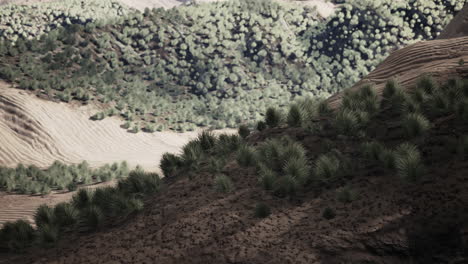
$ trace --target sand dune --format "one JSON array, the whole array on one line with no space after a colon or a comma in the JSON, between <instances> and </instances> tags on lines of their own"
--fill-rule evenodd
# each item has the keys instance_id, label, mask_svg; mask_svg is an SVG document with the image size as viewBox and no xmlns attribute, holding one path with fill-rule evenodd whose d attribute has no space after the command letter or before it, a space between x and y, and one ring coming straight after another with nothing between
<instances>
[{"instance_id":1,"label":"sand dune","mask_svg":"<svg viewBox=\"0 0 468 264\"><path fill-rule=\"evenodd\" d=\"M151 134L141 132L137 134L130 133L120 127L122 121L116 118L107 118L101 121L90 121L89 117L95 110L89 106L71 106L67 104L48 101L40 99L35 96L23 91L8 87L5 83L0 83L0 165L7 166L15 166L19 163L32 164L41 167L49 166L53 161L57 160L67 163L78 163L83 160L87 160L93 166L98 166L108 163L125 160L134 166L138 164L148 170L157 170L160 158L164 152L178 152L181 146L197 135L197 132L180 133L170 132L159 132Z\"/></svg>"},{"instance_id":2,"label":"sand dune","mask_svg":"<svg viewBox=\"0 0 468 264\"><path fill-rule=\"evenodd\" d=\"M12 167L20 163L28 165L32 164L43 168L48 166L57 160L67 163L78 163L85 159L94 167L109 163L126 160L132 167L140 165L147 170L159 171L158 165L163 153L168 152L179 152L181 147L190 139L196 137L198 132L181 133L167 132L162 132L150 134L141 132L137 134L132 134L119 127L122 121L116 118L110 118L100 121L92 121L88 118L95 110L90 106L75 106L43 100L27 92L12 88L8 84L0 83L0 166L7 166ZM21 195L10 195L0 192L0 225L9 220L26 219L31 220L35 209L41 204L46 203L52 205L69 199L73 193L54 193L45 197Z\"/></svg>"},{"instance_id":3,"label":"sand dune","mask_svg":"<svg viewBox=\"0 0 468 264\"><path fill-rule=\"evenodd\" d=\"M441 81L443 81L455 76L464 76L468 71L468 63L459 64L461 59L468 62L468 37L458 37L460 38L442 39L420 42L394 52L385 60L371 73L349 89L358 89L364 85L370 83L374 83L378 93L381 93L387 80L391 78L395 78L406 87L412 87L422 74L429 74ZM344 93L339 93L327 99L333 109L338 106Z\"/></svg>"}]
</instances>

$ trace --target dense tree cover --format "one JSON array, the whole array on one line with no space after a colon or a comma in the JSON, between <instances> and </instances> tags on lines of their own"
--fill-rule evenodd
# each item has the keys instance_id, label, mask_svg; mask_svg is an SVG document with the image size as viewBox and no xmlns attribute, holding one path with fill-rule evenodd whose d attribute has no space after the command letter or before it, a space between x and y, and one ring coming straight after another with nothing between
<instances>
[{"instance_id":1,"label":"dense tree cover","mask_svg":"<svg viewBox=\"0 0 468 264\"><path fill-rule=\"evenodd\" d=\"M254 1L232 0L220 2L187 6L169 10L155 9L130 14L126 18L107 26L94 23L74 24L53 30L37 39L29 40L18 39L13 46L9 41L0 45L0 78L18 83L20 88L39 91L66 102L71 100L100 101L106 108L92 117L96 121L114 115L121 115L127 122L122 126L133 132L143 131L150 132L169 128L180 131L192 130L199 126L209 126L217 128L236 127L241 123L252 123L260 119L268 105L284 110L293 98L326 96L352 84L370 71L389 54L392 48L419 40L434 38L466 1L443 0L435 1L412 0L408 1L348 1L326 20L320 17L314 9L297 5L260 0Z\"/></svg>"},{"instance_id":2,"label":"dense tree cover","mask_svg":"<svg viewBox=\"0 0 468 264\"><path fill-rule=\"evenodd\" d=\"M131 11L119 2L111 0L89 0L85 1L75 0L61 0L59 4L55 2L47 3L38 3L26 5L16 5L12 4L0 7L0 32L1 38L10 40L14 42L19 38L32 39L59 27L75 24L85 24L95 20L99 24L104 24L113 21L119 17L127 14Z\"/></svg>"}]
</instances>

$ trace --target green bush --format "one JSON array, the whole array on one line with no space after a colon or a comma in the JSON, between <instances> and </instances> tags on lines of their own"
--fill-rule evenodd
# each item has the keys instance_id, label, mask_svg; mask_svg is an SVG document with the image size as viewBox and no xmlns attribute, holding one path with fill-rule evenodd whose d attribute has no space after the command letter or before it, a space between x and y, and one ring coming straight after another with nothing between
<instances>
[{"instance_id":1,"label":"green bush","mask_svg":"<svg viewBox=\"0 0 468 264\"><path fill-rule=\"evenodd\" d=\"M263 121L259 121L257 124L257 127L256 127L258 131L262 131L267 128L267 124Z\"/></svg>"},{"instance_id":2,"label":"green bush","mask_svg":"<svg viewBox=\"0 0 468 264\"><path fill-rule=\"evenodd\" d=\"M77 209L71 204L62 202L62 203L57 204L54 209L54 213L56 222L58 225L63 227L66 226L71 226L77 223L79 215L79 213Z\"/></svg>"},{"instance_id":3,"label":"green bush","mask_svg":"<svg viewBox=\"0 0 468 264\"><path fill-rule=\"evenodd\" d=\"M268 217L271 213L271 209L270 208L267 204L263 203L257 203L254 210L254 216L257 218L264 218Z\"/></svg>"},{"instance_id":4,"label":"green bush","mask_svg":"<svg viewBox=\"0 0 468 264\"><path fill-rule=\"evenodd\" d=\"M38 229L38 241L40 245L44 247L48 247L52 246L56 244L59 238L59 230L57 226L53 224L47 224L41 225Z\"/></svg>"},{"instance_id":5,"label":"green bush","mask_svg":"<svg viewBox=\"0 0 468 264\"><path fill-rule=\"evenodd\" d=\"M75 193L72 197L72 202L73 206L80 210L87 207L90 203L91 203L93 194L87 189L79 189L77 193Z\"/></svg>"},{"instance_id":6,"label":"green bush","mask_svg":"<svg viewBox=\"0 0 468 264\"><path fill-rule=\"evenodd\" d=\"M130 172L129 177L118 182L118 188L121 192L129 194L134 194L138 193L147 194L151 194L155 193L159 191L161 186L161 179L157 173L153 173L136 170Z\"/></svg>"},{"instance_id":7,"label":"green bush","mask_svg":"<svg viewBox=\"0 0 468 264\"><path fill-rule=\"evenodd\" d=\"M322 215L322 217L327 220L330 220L336 217L336 214L334 210L329 207L327 207L323 210Z\"/></svg>"},{"instance_id":8,"label":"green bush","mask_svg":"<svg viewBox=\"0 0 468 264\"><path fill-rule=\"evenodd\" d=\"M104 223L105 219L105 215L104 214L100 208L94 205L91 204L81 210L80 211L80 218L79 223L81 228L85 230L90 231L96 230L102 227Z\"/></svg>"},{"instance_id":9,"label":"green bush","mask_svg":"<svg viewBox=\"0 0 468 264\"><path fill-rule=\"evenodd\" d=\"M422 115L423 114L415 113L409 113L404 119L402 125L405 131L407 136L411 138L424 136L427 133L431 126L429 120Z\"/></svg>"},{"instance_id":10,"label":"green bush","mask_svg":"<svg viewBox=\"0 0 468 264\"><path fill-rule=\"evenodd\" d=\"M164 153L162 157L160 164L160 167L165 177L170 177L174 176L178 169L180 169L183 163L182 159L178 156L170 153Z\"/></svg>"},{"instance_id":11,"label":"green bush","mask_svg":"<svg viewBox=\"0 0 468 264\"><path fill-rule=\"evenodd\" d=\"M34 216L34 220L37 226L40 227L43 225L51 225L55 224L56 220L55 217L54 209L44 204L44 205L39 206Z\"/></svg>"},{"instance_id":12,"label":"green bush","mask_svg":"<svg viewBox=\"0 0 468 264\"><path fill-rule=\"evenodd\" d=\"M265 120L266 125L271 128L277 127L281 122L282 120L282 116L280 112L276 109L271 107L267 109Z\"/></svg>"},{"instance_id":13,"label":"green bush","mask_svg":"<svg viewBox=\"0 0 468 264\"><path fill-rule=\"evenodd\" d=\"M32 244L36 236L33 228L30 223L24 220L18 220L14 222L6 222L0 230L0 247L14 252L21 252Z\"/></svg>"},{"instance_id":14,"label":"green bush","mask_svg":"<svg viewBox=\"0 0 468 264\"><path fill-rule=\"evenodd\" d=\"M396 156L395 165L399 176L404 180L410 182L414 182L420 179L424 176L425 170L421 159L421 155L419 151L416 146L406 143L402 143L396 150Z\"/></svg>"},{"instance_id":15,"label":"green bush","mask_svg":"<svg viewBox=\"0 0 468 264\"><path fill-rule=\"evenodd\" d=\"M246 167L255 166L256 164L257 159L256 158L256 153L254 148L249 146L243 145L238 151L237 156L237 160L238 164L244 167Z\"/></svg>"},{"instance_id":16,"label":"green bush","mask_svg":"<svg viewBox=\"0 0 468 264\"><path fill-rule=\"evenodd\" d=\"M341 163L339 159L334 155L332 154L322 154L316 159L314 169L314 175L318 180L326 182L331 181L338 178L342 175L341 167Z\"/></svg>"},{"instance_id":17,"label":"green bush","mask_svg":"<svg viewBox=\"0 0 468 264\"><path fill-rule=\"evenodd\" d=\"M214 185L216 191L224 193L228 193L234 190L234 186L231 179L228 176L224 175L219 175L215 177Z\"/></svg>"},{"instance_id":18,"label":"green bush","mask_svg":"<svg viewBox=\"0 0 468 264\"><path fill-rule=\"evenodd\" d=\"M337 194L337 200L343 203L349 203L353 201L357 198L357 196L356 192L352 190L349 186L345 186L347 187L343 187Z\"/></svg>"},{"instance_id":19,"label":"green bush","mask_svg":"<svg viewBox=\"0 0 468 264\"><path fill-rule=\"evenodd\" d=\"M307 118L305 113L303 109L301 109L298 105L294 104L290 107L287 117L287 124L291 127L301 127Z\"/></svg>"},{"instance_id":20,"label":"green bush","mask_svg":"<svg viewBox=\"0 0 468 264\"><path fill-rule=\"evenodd\" d=\"M245 125L241 125L238 129L238 133L243 139L247 138L250 134L250 129Z\"/></svg>"}]
</instances>

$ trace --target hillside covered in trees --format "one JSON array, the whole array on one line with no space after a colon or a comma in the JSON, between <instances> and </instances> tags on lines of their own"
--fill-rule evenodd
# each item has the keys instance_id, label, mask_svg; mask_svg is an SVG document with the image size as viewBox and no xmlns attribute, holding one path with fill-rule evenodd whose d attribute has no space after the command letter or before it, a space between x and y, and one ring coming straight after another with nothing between
<instances>
[{"instance_id":1,"label":"hillside covered in trees","mask_svg":"<svg viewBox=\"0 0 468 264\"><path fill-rule=\"evenodd\" d=\"M99 19L92 19L72 8L65 12L51 6L33 9L12 7L11 11L1 11L0 24L9 28L0 31L3 41L0 50L0 77L16 84L19 88L36 91L42 96L67 102L74 100L100 103L103 110L90 118L97 120L114 115L121 115L126 121L122 126L134 132L142 130L151 132L170 128L179 131L193 130L198 126L219 128L236 127L242 123L250 125L261 119L268 105L274 105L283 110L293 100L309 97L325 97L351 85L369 72L395 48L421 40L435 38L456 12L461 9L465 1L425 1L421 0L401 1L349 1L339 6L333 15L325 19L319 16L315 10L304 6L260 0L256 1L235 0L180 7L169 10L156 9L143 12L132 12L112 2L88 6L90 10L98 10ZM39 23L27 27L32 12ZM70 1L71 6L76 5L77 1Z\"/></svg>"}]
</instances>

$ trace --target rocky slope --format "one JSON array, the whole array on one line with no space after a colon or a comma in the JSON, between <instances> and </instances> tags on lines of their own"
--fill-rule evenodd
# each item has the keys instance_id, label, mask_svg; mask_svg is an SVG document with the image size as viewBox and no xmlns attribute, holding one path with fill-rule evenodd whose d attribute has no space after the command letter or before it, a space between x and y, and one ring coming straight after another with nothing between
<instances>
[{"instance_id":1,"label":"rocky slope","mask_svg":"<svg viewBox=\"0 0 468 264\"><path fill-rule=\"evenodd\" d=\"M320 188L313 188L290 199L277 198L259 187L255 170L239 167L235 161L228 162L220 171L231 178L235 187L233 192L226 194L215 192L213 184L214 174L203 172L189 179L183 175L166 180L166 188L159 194L147 200L145 211L120 226L105 229L98 233L85 235L71 234L56 248L43 251L33 250L25 255L2 259L1 263L328 263L466 263L467 219L466 207L468 196L467 162L457 158L447 142L468 132L467 122L457 122L452 114L432 120L432 127L426 140L419 144L427 170L423 180L417 184L405 183L395 175L360 158L359 142L352 138L321 134L315 135L298 128L275 128L251 135L247 140L255 146L266 139L287 135L301 142L307 150L309 158L314 158L331 144L342 153L347 153L353 157L353 168L346 177ZM353 89L367 82L375 82L380 91L386 78L396 77L409 90L419 75L432 72L440 81L457 75L462 77L468 75L468 67L458 62L468 56L468 37L450 39L422 42L393 53L386 61ZM394 115L382 111L368 130L387 146L399 145L403 140ZM336 194L345 186L351 186L358 197L351 203L340 202ZM270 206L272 214L263 219L254 218L253 210L257 202L264 202ZM327 206L337 213L330 221L321 216ZM342 95L337 95L329 100L335 106L339 105Z\"/></svg>"}]
</instances>

